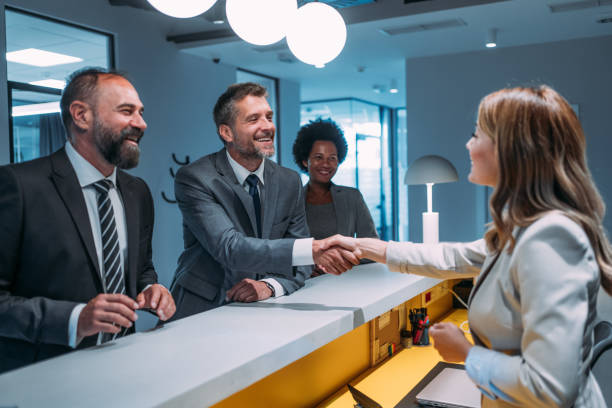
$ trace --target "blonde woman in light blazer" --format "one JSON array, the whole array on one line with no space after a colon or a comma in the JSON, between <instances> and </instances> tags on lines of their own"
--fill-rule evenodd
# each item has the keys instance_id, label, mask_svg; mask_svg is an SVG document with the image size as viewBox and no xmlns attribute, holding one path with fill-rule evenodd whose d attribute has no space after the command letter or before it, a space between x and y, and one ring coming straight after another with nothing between
<instances>
[{"instance_id":1,"label":"blonde woman in light blazer","mask_svg":"<svg viewBox=\"0 0 612 408\"><path fill-rule=\"evenodd\" d=\"M591 360L598 288L601 283L608 293L612 293L612 251L602 227L605 206L592 180L586 164L584 135L577 117L565 99L549 87L542 87L505 89L486 96L480 104L476 130L467 145L472 163L469 181L494 187L490 207L493 221L483 239L470 243L443 243L432 245L337 237L330 243L360 250L362 256L387 264L391 270L441 278L478 277L469 302L469 321L475 344L470 343L454 324L438 323L430 331L436 348L446 361L465 361L466 371L482 392L482 407L606 407L599 386L589 370Z\"/></svg>"}]
</instances>

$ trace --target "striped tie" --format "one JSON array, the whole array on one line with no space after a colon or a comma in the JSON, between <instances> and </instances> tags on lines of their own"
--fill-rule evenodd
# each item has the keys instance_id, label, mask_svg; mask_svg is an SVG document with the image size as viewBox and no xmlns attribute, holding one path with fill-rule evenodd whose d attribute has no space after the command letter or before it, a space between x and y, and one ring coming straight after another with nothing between
<instances>
[{"instance_id":1,"label":"striped tie","mask_svg":"<svg viewBox=\"0 0 612 408\"><path fill-rule=\"evenodd\" d=\"M114 187L113 182L107 179L103 179L93 184L98 194L97 201L100 224L103 261L103 269L105 293L118 293L125 294L125 287L118 235L112 204L109 195L109 190ZM114 334L110 333L103 333L102 339L102 343L109 341L121 336L125 335L125 328L118 333Z\"/></svg>"}]
</instances>

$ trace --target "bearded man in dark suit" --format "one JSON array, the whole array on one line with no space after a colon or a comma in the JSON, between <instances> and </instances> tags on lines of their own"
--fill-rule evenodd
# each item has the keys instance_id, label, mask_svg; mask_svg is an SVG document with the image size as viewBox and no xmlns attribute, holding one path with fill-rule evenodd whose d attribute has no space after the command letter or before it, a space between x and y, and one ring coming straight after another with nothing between
<instances>
[{"instance_id":1,"label":"bearded man in dark suit","mask_svg":"<svg viewBox=\"0 0 612 408\"><path fill-rule=\"evenodd\" d=\"M120 170L135 167L139 158L139 143L147 126L143 118L143 105L135 89L122 74L90 68L72 74L62 96L60 106L68 140L64 148L49 156L23 163L0 167L0 373L75 349L103 343L134 331L133 323L137 318L135 310L143 308L153 309L162 320L170 319L176 308L168 290L157 283L157 276L152 263L151 245L154 217L152 196L145 182Z\"/></svg>"}]
</instances>

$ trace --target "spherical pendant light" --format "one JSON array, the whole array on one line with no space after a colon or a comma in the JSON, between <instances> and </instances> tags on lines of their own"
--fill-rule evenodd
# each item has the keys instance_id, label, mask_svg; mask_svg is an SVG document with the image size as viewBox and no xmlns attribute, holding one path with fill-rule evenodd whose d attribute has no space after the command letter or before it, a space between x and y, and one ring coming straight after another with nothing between
<instances>
[{"instance_id":1,"label":"spherical pendant light","mask_svg":"<svg viewBox=\"0 0 612 408\"><path fill-rule=\"evenodd\" d=\"M286 34L288 26L292 21L297 10L297 0L226 0L226 14L228 22L237 35L245 41L257 45L268 45L280 41Z\"/></svg>"},{"instance_id":2,"label":"spherical pendant light","mask_svg":"<svg viewBox=\"0 0 612 408\"><path fill-rule=\"evenodd\" d=\"M299 8L294 19L287 32L287 42L290 49L297 58L303 62L321 68L339 55L345 45L347 34L346 24L337 10L326 4L318 2L314 2L306 4Z\"/></svg>"},{"instance_id":3,"label":"spherical pendant light","mask_svg":"<svg viewBox=\"0 0 612 408\"><path fill-rule=\"evenodd\" d=\"M205 12L217 1L215 0L148 0L151 5L159 11L167 15L178 18L188 18L196 16Z\"/></svg>"}]
</instances>

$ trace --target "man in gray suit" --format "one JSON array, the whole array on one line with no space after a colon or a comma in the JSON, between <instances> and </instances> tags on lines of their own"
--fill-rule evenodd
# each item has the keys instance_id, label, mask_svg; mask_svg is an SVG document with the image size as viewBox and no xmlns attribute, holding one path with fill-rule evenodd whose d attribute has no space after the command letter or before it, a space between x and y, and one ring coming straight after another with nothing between
<instances>
[{"instance_id":1,"label":"man in gray suit","mask_svg":"<svg viewBox=\"0 0 612 408\"><path fill-rule=\"evenodd\" d=\"M183 167L177 172L175 180L175 195L183 216L184 250L178 261L178 267L171 290L177 305L176 319L218 307L230 301L252 302L289 294L303 286L305 279L311 275L311 265L316 263L329 273L340 274L360 262L350 251L334 248L324 251L325 241L311 240L306 222L302 184L298 174L267 159L274 154L275 127L272 119L273 113L266 99L267 90L254 82L231 85L219 98L213 111L218 134L226 147Z\"/></svg>"}]
</instances>

